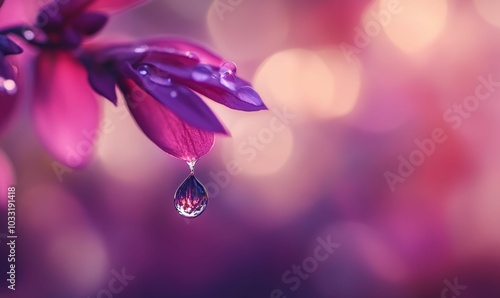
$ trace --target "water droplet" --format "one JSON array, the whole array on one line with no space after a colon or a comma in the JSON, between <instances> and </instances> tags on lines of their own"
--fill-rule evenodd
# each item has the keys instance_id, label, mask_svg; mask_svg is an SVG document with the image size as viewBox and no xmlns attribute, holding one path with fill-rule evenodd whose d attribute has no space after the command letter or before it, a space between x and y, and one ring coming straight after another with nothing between
<instances>
[{"instance_id":1,"label":"water droplet","mask_svg":"<svg viewBox=\"0 0 500 298\"><path fill-rule=\"evenodd\" d=\"M134 49L134 52L137 53L143 53L147 51L148 50L148 46L146 45L142 45Z\"/></svg>"},{"instance_id":2,"label":"water droplet","mask_svg":"<svg viewBox=\"0 0 500 298\"><path fill-rule=\"evenodd\" d=\"M232 62L227 61L223 63L222 63L220 67L220 74L223 75L228 73L233 75L236 74L237 69L236 64Z\"/></svg>"},{"instance_id":3,"label":"water droplet","mask_svg":"<svg viewBox=\"0 0 500 298\"><path fill-rule=\"evenodd\" d=\"M5 79L1 77L0 78L0 91L4 91L9 95L14 95L17 91L17 85L14 80L9 79Z\"/></svg>"},{"instance_id":4,"label":"water droplet","mask_svg":"<svg viewBox=\"0 0 500 298\"><path fill-rule=\"evenodd\" d=\"M171 97L173 98L177 97L177 92L175 91L171 91L170 94Z\"/></svg>"},{"instance_id":5,"label":"water droplet","mask_svg":"<svg viewBox=\"0 0 500 298\"><path fill-rule=\"evenodd\" d=\"M226 73L220 76L220 83L229 89L233 91L237 90L236 89L236 79L233 73Z\"/></svg>"},{"instance_id":6,"label":"water droplet","mask_svg":"<svg viewBox=\"0 0 500 298\"><path fill-rule=\"evenodd\" d=\"M206 81L207 80L211 78L212 73L211 69L206 66L202 65L200 65L196 67L192 73L192 77L195 81L200 82Z\"/></svg>"},{"instance_id":7,"label":"water droplet","mask_svg":"<svg viewBox=\"0 0 500 298\"><path fill-rule=\"evenodd\" d=\"M25 29L27 30L24 30L23 35L26 40L30 41L34 39L35 37L35 35L33 31L29 29Z\"/></svg>"},{"instance_id":8,"label":"water droplet","mask_svg":"<svg viewBox=\"0 0 500 298\"><path fill-rule=\"evenodd\" d=\"M183 182L179 187L176 192L174 196L174 203L175 207L179 213L181 215L188 218L193 218L198 216L204 211L208 204L208 194L206 189L196 177L191 173Z\"/></svg>"},{"instance_id":9,"label":"water droplet","mask_svg":"<svg viewBox=\"0 0 500 298\"><path fill-rule=\"evenodd\" d=\"M262 101L259 95L252 87L248 86L244 86L244 87L239 88L236 95L240 99L251 104L256 105L261 105Z\"/></svg>"},{"instance_id":10,"label":"water droplet","mask_svg":"<svg viewBox=\"0 0 500 298\"><path fill-rule=\"evenodd\" d=\"M149 74L149 66L147 65L143 64L139 66L138 70L140 74L144 76Z\"/></svg>"}]
</instances>

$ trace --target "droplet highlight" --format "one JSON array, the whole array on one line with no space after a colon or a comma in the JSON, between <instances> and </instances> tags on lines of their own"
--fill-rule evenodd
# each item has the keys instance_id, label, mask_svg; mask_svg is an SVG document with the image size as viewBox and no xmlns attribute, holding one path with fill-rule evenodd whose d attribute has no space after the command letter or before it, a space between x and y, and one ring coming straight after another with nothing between
<instances>
[{"instance_id":1,"label":"droplet highlight","mask_svg":"<svg viewBox=\"0 0 500 298\"><path fill-rule=\"evenodd\" d=\"M143 64L139 66L138 71L141 75L145 76L149 74L149 67L150 66Z\"/></svg>"},{"instance_id":2,"label":"droplet highlight","mask_svg":"<svg viewBox=\"0 0 500 298\"><path fill-rule=\"evenodd\" d=\"M239 89L238 90L236 94L238 98L244 101L254 105L261 105L262 101L259 95L253 88L248 86L244 86Z\"/></svg>"},{"instance_id":3,"label":"droplet highlight","mask_svg":"<svg viewBox=\"0 0 500 298\"><path fill-rule=\"evenodd\" d=\"M193 218L197 217L203 213L206 208L208 204L208 194L206 189L202 183L191 173L178 188L174 196L174 205L179 214L184 217L189 218Z\"/></svg>"}]
</instances>

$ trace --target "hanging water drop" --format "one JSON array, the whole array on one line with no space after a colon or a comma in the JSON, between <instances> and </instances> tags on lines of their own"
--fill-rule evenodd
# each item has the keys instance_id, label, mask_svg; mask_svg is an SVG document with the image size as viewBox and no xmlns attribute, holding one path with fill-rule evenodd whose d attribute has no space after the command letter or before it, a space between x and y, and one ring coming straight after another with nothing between
<instances>
[{"instance_id":1,"label":"hanging water drop","mask_svg":"<svg viewBox=\"0 0 500 298\"><path fill-rule=\"evenodd\" d=\"M194 218L200 215L204 211L208 204L208 194L206 189L202 183L195 177L193 171L190 174L179 187L176 192L174 196L174 203L175 207L179 214L185 217L190 218ZM193 167L194 170L194 164Z\"/></svg>"}]
</instances>

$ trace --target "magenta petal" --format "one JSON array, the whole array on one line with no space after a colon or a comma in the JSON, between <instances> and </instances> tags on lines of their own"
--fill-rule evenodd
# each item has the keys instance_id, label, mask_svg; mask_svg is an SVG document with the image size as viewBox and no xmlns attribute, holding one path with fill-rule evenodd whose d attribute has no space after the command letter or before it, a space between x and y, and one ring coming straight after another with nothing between
<instances>
[{"instance_id":1,"label":"magenta petal","mask_svg":"<svg viewBox=\"0 0 500 298\"><path fill-rule=\"evenodd\" d=\"M115 12L121 10L128 9L134 6L141 5L151 0L94 0L87 9L89 11L96 11Z\"/></svg>"},{"instance_id":2,"label":"magenta petal","mask_svg":"<svg viewBox=\"0 0 500 298\"><path fill-rule=\"evenodd\" d=\"M163 150L174 157L187 161L197 159L209 152L213 146L214 142L214 133L201 130L193 127L181 120L172 112L144 91L131 80L125 80L120 83L121 88L125 94L128 106L131 113L139 126L146 135L150 139Z\"/></svg>"},{"instance_id":3,"label":"magenta petal","mask_svg":"<svg viewBox=\"0 0 500 298\"><path fill-rule=\"evenodd\" d=\"M94 141L99 121L99 105L91 87L87 83L86 71L69 53L61 52L42 52L38 58L36 66L36 91L33 105L34 123L43 142L58 161L72 167L81 167L88 163L92 155Z\"/></svg>"}]
</instances>

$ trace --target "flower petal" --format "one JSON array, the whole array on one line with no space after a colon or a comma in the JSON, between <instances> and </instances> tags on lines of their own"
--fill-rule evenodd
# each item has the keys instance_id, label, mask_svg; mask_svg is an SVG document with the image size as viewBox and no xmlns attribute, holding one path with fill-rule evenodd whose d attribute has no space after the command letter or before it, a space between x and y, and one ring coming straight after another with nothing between
<instances>
[{"instance_id":1,"label":"flower petal","mask_svg":"<svg viewBox=\"0 0 500 298\"><path fill-rule=\"evenodd\" d=\"M117 103L117 98L115 90L115 87L117 83L116 76L108 70L104 69L99 69L96 67L92 67L88 69L88 80L95 92L104 97L116 105Z\"/></svg>"},{"instance_id":2,"label":"flower petal","mask_svg":"<svg viewBox=\"0 0 500 298\"><path fill-rule=\"evenodd\" d=\"M187 88L166 77L156 76L154 68L143 65L140 70L135 70L130 64L126 64L124 70L126 77L130 78L144 90L184 121L195 127L212 132L227 134L226 130L208 106L203 101L199 96Z\"/></svg>"},{"instance_id":3,"label":"flower petal","mask_svg":"<svg viewBox=\"0 0 500 298\"><path fill-rule=\"evenodd\" d=\"M125 96L130 111L139 126L146 135L152 141L163 150L174 157L187 161L197 159L209 152L213 146L214 142L214 133L205 131L191 126L185 122L147 93L131 79L127 79L120 82L120 87Z\"/></svg>"},{"instance_id":4,"label":"flower petal","mask_svg":"<svg viewBox=\"0 0 500 298\"><path fill-rule=\"evenodd\" d=\"M232 73L221 73L220 68L202 64L191 66L178 67L175 65L163 63L159 63L156 61L155 65L158 69L184 85L205 96L232 109L247 111L252 111L265 110L267 108L258 94L251 86L248 82L238 77Z\"/></svg>"},{"instance_id":5,"label":"flower petal","mask_svg":"<svg viewBox=\"0 0 500 298\"><path fill-rule=\"evenodd\" d=\"M36 97L33 104L34 123L42 140L57 160L69 166L76 167L84 166L91 158L94 142L99 120L99 106L91 88L87 83L85 70L68 52L42 52L37 60L36 69Z\"/></svg>"}]
</instances>

